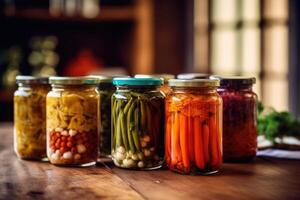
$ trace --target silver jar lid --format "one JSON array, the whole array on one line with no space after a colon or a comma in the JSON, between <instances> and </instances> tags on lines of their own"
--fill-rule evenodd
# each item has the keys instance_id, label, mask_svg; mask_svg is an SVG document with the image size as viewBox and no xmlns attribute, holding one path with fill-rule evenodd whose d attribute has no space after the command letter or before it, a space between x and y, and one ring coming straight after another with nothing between
<instances>
[{"instance_id":1,"label":"silver jar lid","mask_svg":"<svg viewBox=\"0 0 300 200\"><path fill-rule=\"evenodd\" d=\"M172 79L170 80L169 81L169 86L172 87L218 87L220 85L220 81L219 80L201 79Z\"/></svg>"},{"instance_id":2,"label":"silver jar lid","mask_svg":"<svg viewBox=\"0 0 300 200\"><path fill-rule=\"evenodd\" d=\"M20 75L16 76L16 83L19 84L17 83L30 84L49 84L49 78L47 77L41 77L31 76L23 75Z\"/></svg>"},{"instance_id":3,"label":"silver jar lid","mask_svg":"<svg viewBox=\"0 0 300 200\"><path fill-rule=\"evenodd\" d=\"M56 76L54 77L50 77L49 79L49 83L52 84L70 85L97 85L99 83L99 79L92 77L86 76L68 77L64 77Z\"/></svg>"}]
</instances>

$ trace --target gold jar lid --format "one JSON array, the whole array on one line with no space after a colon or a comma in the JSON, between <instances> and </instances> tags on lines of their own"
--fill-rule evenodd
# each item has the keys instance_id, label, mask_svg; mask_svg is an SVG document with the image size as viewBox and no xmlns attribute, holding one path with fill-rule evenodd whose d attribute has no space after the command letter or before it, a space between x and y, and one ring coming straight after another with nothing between
<instances>
[{"instance_id":1,"label":"gold jar lid","mask_svg":"<svg viewBox=\"0 0 300 200\"><path fill-rule=\"evenodd\" d=\"M49 78L47 77L41 77L31 76L23 75L20 75L16 76L16 82L17 84L21 83L26 84L49 84Z\"/></svg>"},{"instance_id":2,"label":"gold jar lid","mask_svg":"<svg viewBox=\"0 0 300 200\"><path fill-rule=\"evenodd\" d=\"M169 81L169 86L172 87L218 87L220 85L220 81L219 80L203 79L172 79L170 80Z\"/></svg>"},{"instance_id":3,"label":"gold jar lid","mask_svg":"<svg viewBox=\"0 0 300 200\"><path fill-rule=\"evenodd\" d=\"M97 85L99 83L99 79L92 77L86 76L68 77L64 77L56 76L54 77L50 77L49 79L49 83L52 84L69 85Z\"/></svg>"}]
</instances>

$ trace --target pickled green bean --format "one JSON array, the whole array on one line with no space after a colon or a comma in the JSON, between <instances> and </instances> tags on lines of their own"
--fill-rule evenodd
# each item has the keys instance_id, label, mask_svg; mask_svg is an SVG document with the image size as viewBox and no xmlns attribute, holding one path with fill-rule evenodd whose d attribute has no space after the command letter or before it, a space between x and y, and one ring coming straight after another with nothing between
<instances>
[{"instance_id":1,"label":"pickled green bean","mask_svg":"<svg viewBox=\"0 0 300 200\"><path fill-rule=\"evenodd\" d=\"M135 128L133 134L134 143L137 150L138 151L140 152L139 135L138 137L139 127L139 118L138 109L137 107L134 111L134 116Z\"/></svg>"},{"instance_id":2,"label":"pickled green bean","mask_svg":"<svg viewBox=\"0 0 300 200\"><path fill-rule=\"evenodd\" d=\"M123 143L125 147L126 151L130 150L129 149L128 142L127 133L126 133L127 131L125 125L126 127L125 123L125 119L123 111L120 111L120 116L119 114L120 121L119 121L121 128L122 137Z\"/></svg>"},{"instance_id":3,"label":"pickled green bean","mask_svg":"<svg viewBox=\"0 0 300 200\"><path fill-rule=\"evenodd\" d=\"M127 114L127 133L130 149L133 152L131 153L135 153L135 148L134 144L133 137L130 124L131 124L132 118L132 114L134 110L135 104L135 102L133 102L130 107Z\"/></svg>"},{"instance_id":4,"label":"pickled green bean","mask_svg":"<svg viewBox=\"0 0 300 200\"><path fill-rule=\"evenodd\" d=\"M118 166L126 168L150 168L154 166L159 166L161 163L163 158L163 154L162 150L158 151L159 145L156 141L158 140L163 132L158 131L162 128L162 120L161 116L158 116L159 112L158 110L163 110L164 103L163 96L153 96L153 94L145 94L137 92L129 92L121 92L113 96L113 122L115 126L113 136L116 135L114 140L119 143L114 148L112 156L115 164ZM158 105L152 105L153 100Z\"/></svg>"}]
</instances>

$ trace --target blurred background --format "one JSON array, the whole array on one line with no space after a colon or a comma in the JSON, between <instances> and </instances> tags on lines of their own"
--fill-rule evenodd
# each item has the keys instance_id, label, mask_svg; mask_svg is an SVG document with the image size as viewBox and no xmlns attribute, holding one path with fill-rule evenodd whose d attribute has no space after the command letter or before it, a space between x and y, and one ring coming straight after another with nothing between
<instances>
[{"instance_id":1,"label":"blurred background","mask_svg":"<svg viewBox=\"0 0 300 200\"><path fill-rule=\"evenodd\" d=\"M0 6L0 121L13 121L13 93L16 88L15 83L16 74L33 75L63 75L70 76L94 74L126 74L133 75L137 73L168 73L175 74L187 72L196 72L227 75L251 75L257 78L255 90L265 105L274 107L280 111L287 110L296 116L300 114L300 23L300 1L294 0L25 0L1 0Z\"/></svg>"}]
</instances>

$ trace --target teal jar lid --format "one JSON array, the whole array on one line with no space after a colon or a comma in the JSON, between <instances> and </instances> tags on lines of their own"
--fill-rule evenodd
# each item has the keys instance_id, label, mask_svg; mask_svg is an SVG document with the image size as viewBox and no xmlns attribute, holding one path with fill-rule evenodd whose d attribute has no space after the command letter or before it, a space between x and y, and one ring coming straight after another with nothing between
<instances>
[{"instance_id":1,"label":"teal jar lid","mask_svg":"<svg viewBox=\"0 0 300 200\"><path fill-rule=\"evenodd\" d=\"M163 84L163 80L159 78L126 78L122 77L124 78L114 78L113 80L113 84L116 86L159 86Z\"/></svg>"}]
</instances>

